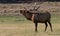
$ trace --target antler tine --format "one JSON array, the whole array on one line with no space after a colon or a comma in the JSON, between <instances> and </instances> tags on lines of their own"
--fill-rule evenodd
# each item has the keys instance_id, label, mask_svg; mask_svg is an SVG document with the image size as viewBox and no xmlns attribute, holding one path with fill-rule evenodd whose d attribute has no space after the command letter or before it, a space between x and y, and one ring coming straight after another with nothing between
<instances>
[{"instance_id":1,"label":"antler tine","mask_svg":"<svg viewBox=\"0 0 60 36\"><path fill-rule=\"evenodd\" d=\"M36 10L41 6L38 5L38 7L36 6L38 4L35 2L33 10ZM37 8L36 8L37 7Z\"/></svg>"},{"instance_id":2,"label":"antler tine","mask_svg":"<svg viewBox=\"0 0 60 36\"><path fill-rule=\"evenodd\" d=\"M37 3L35 3L34 6L33 10L35 10L35 8Z\"/></svg>"},{"instance_id":3,"label":"antler tine","mask_svg":"<svg viewBox=\"0 0 60 36\"><path fill-rule=\"evenodd\" d=\"M28 8L24 7L25 10L28 10L26 9Z\"/></svg>"},{"instance_id":4,"label":"antler tine","mask_svg":"<svg viewBox=\"0 0 60 36\"><path fill-rule=\"evenodd\" d=\"M38 7L34 10L38 10L40 7L40 5L38 5Z\"/></svg>"},{"instance_id":5,"label":"antler tine","mask_svg":"<svg viewBox=\"0 0 60 36\"><path fill-rule=\"evenodd\" d=\"M35 10L37 10L41 7L39 6L44 2L41 2Z\"/></svg>"}]
</instances>

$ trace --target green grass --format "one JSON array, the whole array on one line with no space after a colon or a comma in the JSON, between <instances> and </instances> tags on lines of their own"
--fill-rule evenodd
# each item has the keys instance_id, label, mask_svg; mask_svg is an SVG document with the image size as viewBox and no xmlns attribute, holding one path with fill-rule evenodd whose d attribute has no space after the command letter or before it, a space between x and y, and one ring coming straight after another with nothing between
<instances>
[{"instance_id":1,"label":"green grass","mask_svg":"<svg viewBox=\"0 0 60 36\"><path fill-rule=\"evenodd\" d=\"M51 17L51 22L54 23L60 23L60 14L52 14Z\"/></svg>"},{"instance_id":2,"label":"green grass","mask_svg":"<svg viewBox=\"0 0 60 36\"><path fill-rule=\"evenodd\" d=\"M10 23L14 23L17 22L15 23L23 21L26 19L21 16L6 16L2 15L4 16L0 16L0 22L5 23L3 22Z\"/></svg>"}]
</instances>

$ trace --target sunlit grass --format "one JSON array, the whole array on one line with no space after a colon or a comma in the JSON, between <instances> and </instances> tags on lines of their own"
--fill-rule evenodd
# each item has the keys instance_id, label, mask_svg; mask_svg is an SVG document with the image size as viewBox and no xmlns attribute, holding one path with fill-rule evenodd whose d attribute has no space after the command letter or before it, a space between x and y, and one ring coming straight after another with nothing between
<instances>
[{"instance_id":1,"label":"sunlit grass","mask_svg":"<svg viewBox=\"0 0 60 36\"><path fill-rule=\"evenodd\" d=\"M34 30L34 28L35 28L33 23L29 22L31 23L26 22L28 23L24 23L14 24L4 24L6 23L2 24L1 22L0 27L0 36L60 36L60 26L59 28L60 24L52 24L53 26L53 31L52 33L49 27L48 27L46 32L44 32L45 25L43 24L39 24L38 26L38 30L37 34Z\"/></svg>"}]
</instances>

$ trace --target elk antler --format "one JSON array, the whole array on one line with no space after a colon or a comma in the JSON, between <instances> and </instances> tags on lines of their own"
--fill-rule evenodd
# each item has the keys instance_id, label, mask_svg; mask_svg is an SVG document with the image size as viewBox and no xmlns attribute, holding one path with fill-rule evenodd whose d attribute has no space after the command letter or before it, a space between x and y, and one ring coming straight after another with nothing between
<instances>
[{"instance_id":1,"label":"elk antler","mask_svg":"<svg viewBox=\"0 0 60 36\"><path fill-rule=\"evenodd\" d=\"M36 12L40 7L40 6L39 4L37 8L35 8Z\"/></svg>"},{"instance_id":2,"label":"elk antler","mask_svg":"<svg viewBox=\"0 0 60 36\"><path fill-rule=\"evenodd\" d=\"M37 3L35 3L34 6L33 10L35 10L35 8Z\"/></svg>"},{"instance_id":3,"label":"elk antler","mask_svg":"<svg viewBox=\"0 0 60 36\"><path fill-rule=\"evenodd\" d=\"M42 2L37 6L39 7L35 6L38 4L36 3L35 2L34 6L33 10L38 10L40 8L40 4L44 3ZM36 9L36 7L37 7L37 8Z\"/></svg>"},{"instance_id":4,"label":"elk antler","mask_svg":"<svg viewBox=\"0 0 60 36\"><path fill-rule=\"evenodd\" d=\"M28 8L24 7L25 10L28 10L26 9Z\"/></svg>"}]
</instances>

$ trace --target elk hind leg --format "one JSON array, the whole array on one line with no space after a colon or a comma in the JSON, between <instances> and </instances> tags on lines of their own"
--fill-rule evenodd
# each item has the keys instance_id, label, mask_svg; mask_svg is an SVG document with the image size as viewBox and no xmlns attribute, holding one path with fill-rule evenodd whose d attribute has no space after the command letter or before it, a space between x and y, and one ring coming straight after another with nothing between
<instances>
[{"instance_id":1,"label":"elk hind leg","mask_svg":"<svg viewBox=\"0 0 60 36\"><path fill-rule=\"evenodd\" d=\"M48 22L49 24L52 32L52 26L50 21Z\"/></svg>"}]
</instances>

